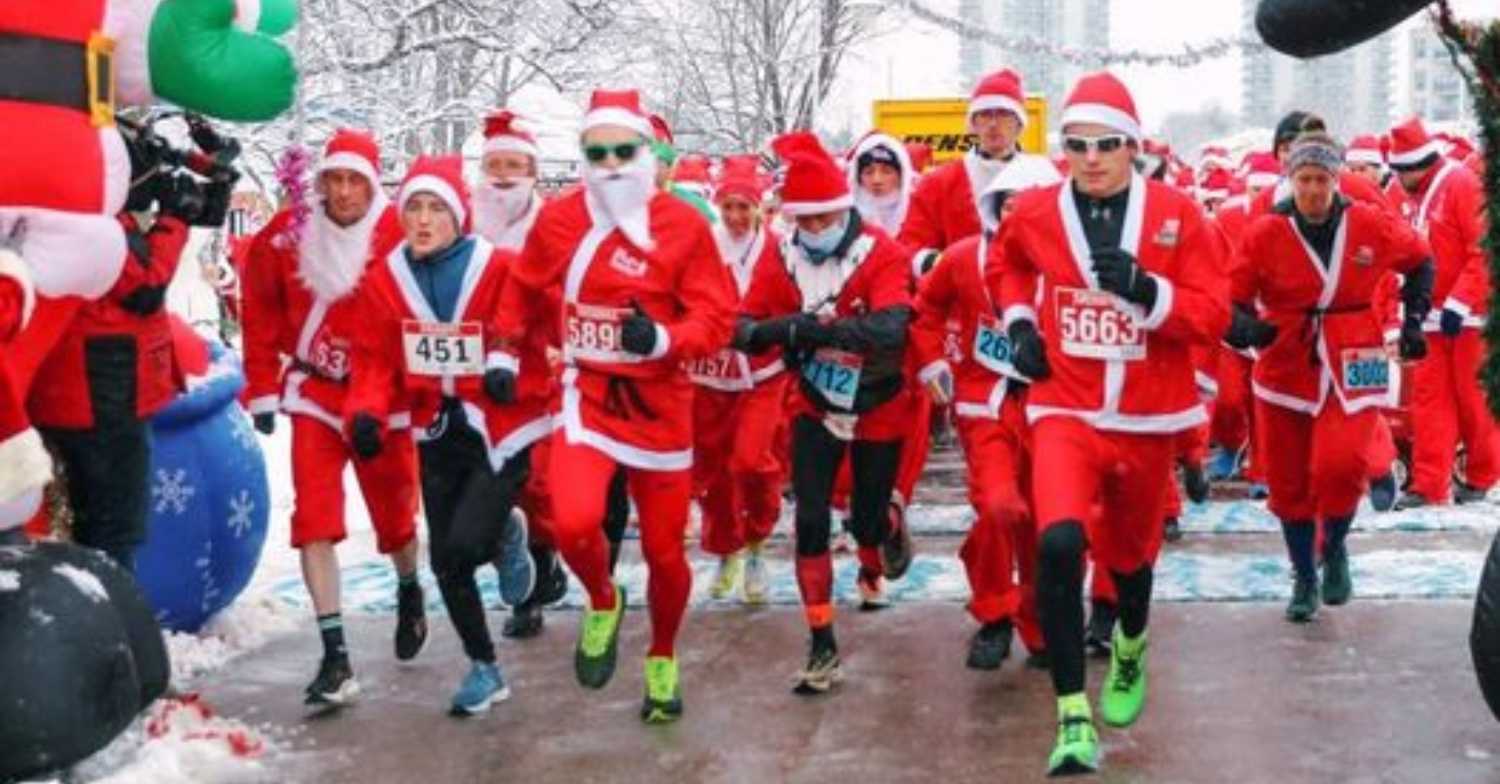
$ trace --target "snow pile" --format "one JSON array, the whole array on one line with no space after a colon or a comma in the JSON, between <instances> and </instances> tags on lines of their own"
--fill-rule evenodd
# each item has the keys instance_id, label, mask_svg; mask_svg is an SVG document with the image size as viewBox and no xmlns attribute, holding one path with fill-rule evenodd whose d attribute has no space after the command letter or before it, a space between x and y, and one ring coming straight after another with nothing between
<instances>
[{"instance_id":1,"label":"snow pile","mask_svg":"<svg viewBox=\"0 0 1500 784\"><path fill-rule=\"evenodd\" d=\"M284 603L265 598L242 598L215 617L198 634L164 633L171 661L173 684L179 688L196 678L219 669L237 656L260 647L275 637L294 629L296 611L288 608Z\"/></svg>"},{"instance_id":2,"label":"snow pile","mask_svg":"<svg viewBox=\"0 0 1500 784\"><path fill-rule=\"evenodd\" d=\"M195 694L183 698L159 700L152 709L105 749L74 768L68 778L68 782L94 784L198 784L203 781L224 784L271 780L266 760L277 748L267 728L257 729L238 721L219 716Z\"/></svg>"},{"instance_id":3,"label":"snow pile","mask_svg":"<svg viewBox=\"0 0 1500 784\"><path fill-rule=\"evenodd\" d=\"M20 587L20 573L13 570L0 570L0 592L13 591L18 591Z\"/></svg>"}]
</instances>

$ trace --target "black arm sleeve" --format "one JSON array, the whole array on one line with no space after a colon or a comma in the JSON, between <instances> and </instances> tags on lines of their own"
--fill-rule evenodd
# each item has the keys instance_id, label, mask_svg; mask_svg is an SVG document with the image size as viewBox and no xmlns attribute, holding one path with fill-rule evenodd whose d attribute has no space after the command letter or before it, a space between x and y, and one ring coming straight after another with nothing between
<instances>
[{"instance_id":1,"label":"black arm sleeve","mask_svg":"<svg viewBox=\"0 0 1500 784\"><path fill-rule=\"evenodd\" d=\"M908 328L912 315L912 310L908 305L890 307L861 316L840 320L833 325L835 345L845 350L863 353L870 350L901 351L906 345Z\"/></svg>"},{"instance_id":2,"label":"black arm sleeve","mask_svg":"<svg viewBox=\"0 0 1500 784\"><path fill-rule=\"evenodd\" d=\"M1401 292L1402 302L1405 308L1405 318L1409 320L1414 318L1418 321L1424 320L1432 306L1432 292L1435 276L1435 269L1432 259L1428 258L1405 274Z\"/></svg>"}]
</instances>

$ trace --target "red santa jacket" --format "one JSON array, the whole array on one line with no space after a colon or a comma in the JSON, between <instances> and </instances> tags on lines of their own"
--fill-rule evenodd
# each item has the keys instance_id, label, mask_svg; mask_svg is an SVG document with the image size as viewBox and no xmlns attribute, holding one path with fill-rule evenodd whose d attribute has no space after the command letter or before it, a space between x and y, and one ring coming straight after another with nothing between
<instances>
[{"instance_id":1,"label":"red santa jacket","mask_svg":"<svg viewBox=\"0 0 1500 784\"><path fill-rule=\"evenodd\" d=\"M1001 406L1013 380L1028 381L1010 363L1009 341L1001 327L996 304L985 284L985 266L990 243L981 235L964 239L949 248L922 282L915 307L916 317L911 330L912 349L920 369L918 377L923 384L929 382L945 369L950 369L954 379L953 412L960 417L999 419ZM956 320L960 358L954 363L949 360L950 325Z\"/></svg>"},{"instance_id":2,"label":"red santa jacket","mask_svg":"<svg viewBox=\"0 0 1500 784\"><path fill-rule=\"evenodd\" d=\"M1208 421L1198 394L1190 349L1194 343L1218 341L1229 324L1228 289L1213 257L1219 251L1196 203L1167 185L1136 176L1132 177L1121 243L1159 283L1156 303L1150 311L1098 289L1091 254L1077 210L1071 181L1020 195L1014 213L1006 219L987 263L987 283L1002 307L1005 329L1019 319L1035 320L1045 341L1051 376L1031 386L1027 409L1030 422L1057 415L1081 418L1100 430L1139 433L1177 433Z\"/></svg>"},{"instance_id":3,"label":"red santa jacket","mask_svg":"<svg viewBox=\"0 0 1500 784\"><path fill-rule=\"evenodd\" d=\"M1395 211L1408 221L1412 219L1415 207L1410 196L1402 185L1398 176L1392 173L1388 177L1381 190L1387 201Z\"/></svg>"},{"instance_id":4,"label":"red santa jacket","mask_svg":"<svg viewBox=\"0 0 1500 784\"><path fill-rule=\"evenodd\" d=\"M1383 279L1391 271L1406 273L1431 255L1427 245L1406 223L1392 219L1389 213L1369 203L1347 202L1335 236L1330 266L1326 268L1296 227L1294 215L1277 212L1259 217L1251 224L1232 268L1232 299L1239 303L1259 302L1261 317L1278 328L1275 342L1261 352L1254 369L1253 386L1257 397L1280 407L1311 414L1321 411L1331 388L1349 413L1386 403L1390 387L1388 362L1383 348L1382 321L1373 304Z\"/></svg>"},{"instance_id":5,"label":"red santa jacket","mask_svg":"<svg viewBox=\"0 0 1500 784\"><path fill-rule=\"evenodd\" d=\"M1482 184L1469 168L1445 159L1426 176L1412 199L1414 206L1411 222L1415 229L1427 239L1433 253L1436 268L1433 290L1433 308L1423 329L1429 332L1439 332L1440 313L1444 309L1454 310L1464 316L1464 327L1483 328L1488 307L1490 292L1488 260L1480 243L1485 232L1485 197Z\"/></svg>"},{"instance_id":6,"label":"red santa jacket","mask_svg":"<svg viewBox=\"0 0 1500 784\"><path fill-rule=\"evenodd\" d=\"M841 255L814 266L790 237L781 241L775 263L759 265L741 308L743 315L757 321L799 313L810 313L829 323L863 318L887 309L911 306L911 278L906 250L878 228L864 223ZM868 412L901 393L907 382L905 324L899 336L882 335L882 345L872 345L860 353L859 380L841 393L848 396L842 404L825 394L808 377L806 365L799 377L803 398L819 411Z\"/></svg>"},{"instance_id":7,"label":"red santa jacket","mask_svg":"<svg viewBox=\"0 0 1500 784\"><path fill-rule=\"evenodd\" d=\"M257 234L251 244L243 280L244 317L244 356L249 411L253 414L282 410L289 414L308 416L342 431L354 336L363 327L361 314L356 312L354 290L316 293L299 272L302 251L287 235L290 212L282 211ZM394 208L385 208L376 220L366 255L379 261L401 241L401 232ZM405 429L411 420L403 404L389 422L391 429Z\"/></svg>"},{"instance_id":8,"label":"red santa jacket","mask_svg":"<svg viewBox=\"0 0 1500 784\"><path fill-rule=\"evenodd\" d=\"M624 465L647 470L684 471L692 466L692 385L682 363L713 354L730 343L735 288L706 221L692 206L666 193L656 193L648 206L653 249L637 248L610 222L595 213L585 190L577 189L545 205L508 280L501 302L499 333L506 348L496 353L505 361L519 363L524 373L526 362L511 347L521 344L529 333L553 323L561 338L563 361L559 423L570 443L589 444ZM620 348L620 324L636 305L658 324L656 352L648 358L631 354ZM560 286L562 297L550 307L545 293Z\"/></svg>"},{"instance_id":9,"label":"red santa jacket","mask_svg":"<svg viewBox=\"0 0 1500 784\"><path fill-rule=\"evenodd\" d=\"M94 404L101 392L111 398L131 393L134 399L134 415L145 420L167 405L182 386L180 374L174 367L170 322L163 306L145 316L124 306L127 297L151 289L163 290L172 280L188 238L188 228L180 219L163 215L142 235L134 218L123 214L118 220L129 238L127 260L112 289L102 298L83 304L63 335L40 366L31 387L27 410L37 426L67 429L89 429L95 425Z\"/></svg>"},{"instance_id":10,"label":"red santa jacket","mask_svg":"<svg viewBox=\"0 0 1500 784\"><path fill-rule=\"evenodd\" d=\"M436 316L414 277L404 243L372 263L358 292L352 315L359 327L354 332L352 379L345 411L346 422L363 412L389 423L394 406L405 400L410 403L412 432L418 442L437 437L434 428L446 397L459 400L468 424L484 438L491 467L497 473L510 458L548 434L553 426L545 408L551 396L544 332L539 330L516 343L508 356L518 359L514 365L497 353L499 298L517 258L513 252L497 249L486 240L474 236L475 245L463 279L453 318L445 323ZM518 372L515 402L503 405L495 403L483 389L483 372L492 367L507 365Z\"/></svg>"},{"instance_id":11,"label":"red santa jacket","mask_svg":"<svg viewBox=\"0 0 1500 784\"><path fill-rule=\"evenodd\" d=\"M971 172L970 153L962 159L950 162L924 175L916 184L905 221L897 239L913 252L941 251L961 239L981 233L981 226L975 193L979 192Z\"/></svg>"},{"instance_id":12,"label":"red santa jacket","mask_svg":"<svg viewBox=\"0 0 1500 784\"><path fill-rule=\"evenodd\" d=\"M786 369L778 351L751 355L726 347L711 355L688 361L685 366L691 380L698 386L725 392L747 391L774 378ZM723 226L719 223L714 230L721 254L736 287L735 308L747 293L756 270L765 265L778 263L779 236L767 226L756 230L748 243L738 247L726 238Z\"/></svg>"}]
</instances>

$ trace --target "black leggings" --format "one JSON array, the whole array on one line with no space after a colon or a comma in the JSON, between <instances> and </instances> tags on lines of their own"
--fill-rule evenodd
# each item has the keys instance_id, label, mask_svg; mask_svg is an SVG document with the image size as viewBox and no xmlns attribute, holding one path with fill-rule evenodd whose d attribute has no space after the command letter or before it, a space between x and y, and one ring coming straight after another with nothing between
<instances>
[{"instance_id":1,"label":"black leggings","mask_svg":"<svg viewBox=\"0 0 1500 784\"><path fill-rule=\"evenodd\" d=\"M88 430L46 430L45 440L56 450L64 466L69 499L73 514L73 538L77 544L100 550L125 569L133 572L135 551L145 540L148 520L150 484L149 472L151 459L149 427L144 421L133 418L115 418Z\"/></svg>"},{"instance_id":2,"label":"black leggings","mask_svg":"<svg viewBox=\"0 0 1500 784\"><path fill-rule=\"evenodd\" d=\"M820 556L828 552L831 529L831 499L840 465L847 449L850 455L853 482L850 506L851 531L860 547L877 547L885 542L889 532L889 509L901 456L901 441L841 441L812 417L798 416L792 425L792 482L796 505L796 543L798 557Z\"/></svg>"},{"instance_id":3,"label":"black leggings","mask_svg":"<svg viewBox=\"0 0 1500 784\"><path fill-rule=\"evenodd\" d=\"M495 662L495 652L474 572L498 555L499 536L530 473L529 448L507 460L498 475L491 470L485 445L479 434L462 422L462 415L450 417L446 430L438 439L420 444L422 494L428 526L430 560L448 615L461 639L466 654L471 660L490 663Z\"/></svg>"},{"instance_id":4,"label":"black leggings","mask_svg":"<svg viewBox=\"0 0 1500 784\"><path fill-rule=\"evenodd\" d=\"M1084 691L1086 681L1082 599L1085 554L1087 543L1083 524L1075 520L1067 520L1048 526L1038 541L1037 595L1039 619L1050 660L1054 689L1060 696ZM1153 570L1149 564L1130 574L1111 572L1118 594L1118 622L1125 637L1137 638L1145 631L1149 618L1149 606L1153 583Z\"/></svg>"}]
</instances>

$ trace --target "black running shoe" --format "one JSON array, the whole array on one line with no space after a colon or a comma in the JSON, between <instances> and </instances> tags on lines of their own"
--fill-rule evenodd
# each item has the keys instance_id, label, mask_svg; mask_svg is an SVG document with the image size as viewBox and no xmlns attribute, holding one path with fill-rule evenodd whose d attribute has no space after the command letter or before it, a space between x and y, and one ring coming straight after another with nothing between
<instances>
[{"instance_id":1,"label":"black running shoe","mask_svg":"<svg viewBox=\"0 0 1500 784\"><path fill-rule=\"evenodd\" d=\"M1485 501L1487 497L1487 491L1473 487L1467 484L1459 484L1454 490L1454 502L1457 504L1471 504Z\"/></svg>"},{"instance_id":2,"label":"black running shoe","mask_svg":"<svg viewBox=\"0 0 1500 784\"><path fill-rule=\"evenodd\" d=\"M1090 616L1088 621L1085 641L1090 651L1096 656L1107 657L1110 653L1114 628L1117 616L1115 606L1109 603L1095 600L1091 603L1092 607Z\"/></svg>"},{"instance_id":3,"label":"black running shoe","mask_svg":"<svg viewBox=\"0 0 1500 784\"><path fill-rule=\"evenodd\" d=\"M544 625L544 615L542 605L534 600L528 600L515 608L502 627L502 636L511 639L525 639L534 637L540 634Z\"/></svg>"},{"instance_id":4,"label":"black running shoe","mask_svg":"<svg viewBox=\"0 0 1500 784\"><path fill-rule=\"evenodd\" d=\"M904 511L900 505L893 503L889 506L889 527L886 539L881 548L881 557L884 575L889 580L896 580L902 578L912 563L913 541L905 517Z\"/></svg>"},{"instance_id":5,"label":"black running shoe","mask_svg":"<svg viewBox=\"0 0 1500 784\"><path fill-rule=\"evenodd\" d=\"M821 695L828 692L842 680L841 660L835 647L820 645L815 638L812 643L806 667L799 672L793 691L798 695L809 696Z\"/></svg>"},{"instance_id":6,"label":"black running shoe","mask_svg":"<svg viewBox=\"0 0 1500 784\"><path fill-rule=\"evenodd\" d=\"M1430 503L1427 498L1418 493L1412 492L1406 492L1396 502L1394 508L1397 511L1427 507Z\"/></svg>"},{"instance_id":7,"label":"black running shoe","mask_svg":"<svg viewBox=\"0 0 1500 784\"><path fill-rule=\"evenodd\" d=\"M1012 622L1007 619L982 625L971 638L966 665L970 669L991 671L999 669L1003 661L1009 657L1013 636Z\"/></svg>"},{"instance_id":8,"label":"black running shoe","mask_svg":"<svg viewBox=\"0 0 1500 784\"><path fill-rule=\"evenodd\" d=\"M305 690L305 705L317 709L327 709L340 707L352 703L359 694L360 688L353 675L350 663L347 657L325 658L321 662L318 673Z\"/></svg>"},{"instance_id":9,"label":"black running shoe","mask_svg":"<svg viewBox=\"0 0 1500 784\"><path fill-rule=\"evenodd\" d=\"M1169 517L1164 521L1163 534L1165 542L1175 543L1179 541L1183 538L1183 534L1178 517Z\"/></svg>"},{"instance_id":10,"label":"black running shoe","mask_svg":"<svg viewBox=\"0 0 1500 784\"><path fill-rule=\"evenodd\" d=\"M534 556L537 560L539 578L532 599L539 606L547 606L560 601L566 596L569 584L568 575L561 561L555 552L549 550L544 552L534 550Z\"/></svg>"},{"instance_id":11,"label":"black running shoe","mask_svg":"<svg viewBox=\"0 0 1500 784\"><path fill-rule=\"evenodd\" d=\"M1208 497L1210 484L1201 465L1183 464L1183 477L1184 489L1189 499L1194 503L1204 503Z\"/></svg>"},{"instance_id":12,"label":"black running shoe","mask_svg":"<svg viewBox=\"0 0 1500 784\"><path fill-rule=\"evenodd\" d=\"M403 586L398 589L398 615L394 641L395 655L398 661L403 662L411 661L424 649L428 636L428 629L425 614L425 604L423 592L419 585Z\"/></svg>"}]
</instances>

